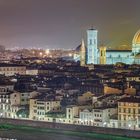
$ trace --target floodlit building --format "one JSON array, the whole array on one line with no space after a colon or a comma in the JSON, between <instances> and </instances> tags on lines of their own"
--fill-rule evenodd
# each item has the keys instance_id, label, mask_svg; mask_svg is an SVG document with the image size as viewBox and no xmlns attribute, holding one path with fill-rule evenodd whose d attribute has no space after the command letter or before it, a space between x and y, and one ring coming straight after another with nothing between
<instances>
[{"instance_id":1,"label":"floodlit building","mask_svg":"<svg viewBox=\"0 0 140 140\"><path fill-rule=\"evenodd\" d=\"M26 73L26 66L22 65L15 64L1 63L0 66L0 74L4 74L6 76L11 76L16 74L25 75Z\"/></svg>"},{"instance_id":2,"label":"floodlit building","mask_svg":"<svg viewBox=\"0 0 140 140\"><path fill-rule=\"evenodd\" d=\"M98 44L98 39L97 35L98 31L95 29L90 29L88 30L87 31L87 45L85 49L86 50L86 54L85 56L82 52L82 49L81 50L78 45L78 48L80 49L76 49L76 51L80 51L79 54L79 56L77 52L74 58L77 62L79 60L83 62L83 60L86 60L86 64L90 65L91 64L116 64L118 62L129 64L140 64L140 30L135 34L132 43L132 49L123 49L123 47L122 45L122 49L107 49L106 46L103 46L99 47ZM82 48L82 46L84 45L79 46ZM85 57L85 59L82 58ZM80 59L81 58L83 59Z\"/></svg>"},{"instance_id":3,"label":"floodlit building","mask_svg":"<svg viewBox=\"0 0 140 140\"><path fill-rule=\"evenodd\" d=\"M98 31L95 29L90 29L88 30L87 31L87 64L95 64L99 63L97 62L98 56L97 41L97 35Z\"/></svg>"},{"instance_id":4,"label":"floodlit building","mask_svg":"<svg viewBox=\"0 0 140 140\"><path fill-rule=\"evenodd\" d=\"M48 112L59 111L60 109L60 101L55 100L51 100L47 99L48 98L44 96L46 95L40 95L35 98L30 99L30 103L29 112L30 110L29 114L29 118L35 120L45 120L47 118L47 114Z\"/></svg>"},{"instance_id":5,"label":"floodlit building","mask_svg":"<svg viewBox=\"0 0 140 140\"><path fill-rule=\"evenodd\" d=\"M111 116L115 114L117 114L117 108L109 107L111 108L107 107L103 107L101 108L95 108L91 110L92 109L84 109L84 110L80 112L80 124L83 125L93 125L91 126L95 125L93 126L107 127L109 123L110 119Z\"/></svg>"},{"instance_id":6,"label":"floodlit building","mask_svg":"<svg viewBox=\"0 0 140 140\"><path fill-rule=\"evenodd\" d=\"M8 93L0 94L0 117L9 118L18 118L17 113L19 110L24 109L25 109L25 106L22 106L21 103L22 102L20 98L21 94L17 92L6 92Z\"/></svg>"},{"instance_id":7,"label":"floodlit building","mask_svg":"<svg viewBox=\"0 0 140 140\"><path fill-rule=\"evenodd\" d=\"M122 128L127 129L140 130L140 97L126 97L121 99L120 99L118 103L118 119L119 127Z\"/></svg>"}]
</instances>

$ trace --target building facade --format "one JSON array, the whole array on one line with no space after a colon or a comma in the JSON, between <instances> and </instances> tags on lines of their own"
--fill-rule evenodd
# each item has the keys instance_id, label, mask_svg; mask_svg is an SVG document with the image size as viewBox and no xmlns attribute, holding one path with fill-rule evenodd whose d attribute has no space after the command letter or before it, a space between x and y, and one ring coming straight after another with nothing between
<instances>
[{"instance_id":1,"label":"building facade","mask_svg":"<svg viewBox=\"0 0 140 140\"><path fill-rule=\"evenodd\" d=\"M91 111L87 109L84 109L84 110L80 112L80 121L82 125L89 125L103 127L107 127L109 123L110 119L111 116L115 114L117 114L117 108L110 108L106 107L108 108L93 108Z\"/></svg>"},{"instance_id":2,"label":"building facade","mask_svg":"<svg viewBox=\"0 0 140 140\"><path fill-rule=\"evenodd\" d=\"M42 120L42 121L46 119L47 117L47 113L52 111L53 112L59 111L60 109L60 101L54 100L47 100L43 98L37 99L39 98L31 98L30 100L30 104L29 108L30 112L29 113L29 118L35 120Z\"/></svg>"},{"instance_id":3,"label":"building facade","mask_svg":"<svg viewBox=\"0 0 140 140\"><path fill-rule=\"evenodd\" d=\"M98 31L94 29L90 29L88 30L87 31L87 64L97 64L98 53L97 44L97 35Z\"/></svg>"},{"instance_id":4,"label":"building facade","mask_svg":"<svg viewBox=\"0 0 140 140\"><path fill-rule=\"evenodd\" d=\"M140 98L138 97L124 97L126 98L122 98L118 103L118 119L119 127L122 128L127 129L140 130Z\"/></svg>"},{"instance_id":5,"label":"building facade","mask_svg":"<svg viewBox=\"0 0 140 140\"><path fill-rule=\"evenodd\" d=\"M94 29L90 29L88 30L87 31L87 46L84 46L86 48L83 48L83 44L82 46L81 44L82 49L79 49L79 51L84 50L86 50L86 55L80 52L79 55L74 55L74 58L76 61L79 60L83 62L83 60L86 60L86 64L88 65L93 64L116 64L118 62L129 64L140 64L140 30L135 34L132 43L132 48L128 50L122 48L121 50L119 49L108 49L106 48L108 47L104 46L99 47L98 44L98 37L97 35L98 31ZM83 63L81 63L82 65L80 66L83 66ZM85 59L83 58L84 56L85 58Z\"/></svg>"},{"instance_id":6,"label":"building facade","mask_svg":"<svg viewBox=\"0 0 140 140\"><path fill-rule=\"evenodd\" d=\"M15 64L1 63L0 66L0 74L2 74L6 76L11 76L16 74L25 75L26 73L26 66L22 65Z\"/></svg>"}]
</instances>

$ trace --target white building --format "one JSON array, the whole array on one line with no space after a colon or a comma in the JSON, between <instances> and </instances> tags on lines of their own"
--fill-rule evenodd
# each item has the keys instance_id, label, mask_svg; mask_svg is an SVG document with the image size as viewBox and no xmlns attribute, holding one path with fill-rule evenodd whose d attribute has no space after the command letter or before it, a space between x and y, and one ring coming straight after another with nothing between
<instances>
[{"instance_id":1,"label":"white building","mask_svg":"<svg viewBox=\"0 0 140 140\"><path fill-rule=\"evenodd\" d=\"M77 61L80 60L80 61L86 60L86 64L116 64L118 62L129 64L140 64L140 30L138 30L134 36L132 43L132 48L130 49L126 49L122 47L121 49L107 49L107 47L105 46L100 47L98 46L98 42L97 35L98 31L94 29L90 29L88 30L87 31L87 46L85 46L86 54L86 55L82 56L82 57L79 56L84 54L82 53L76 53L75 58L73 58ZM82 49L75 49L78 50L84 50ZM85 56L85 59L83 59L84 56ZM80 58L83 58L81 60L80 59ZM84 46L82 45L81 45L82 47Z\"/></svg>"},{"instance_id":2,"label":"white building","mask_svg":"<svg viewBox=\"0 0 140 140\"><path fill-rule=\"evenodd\" d=\"M85 125L92 125L102 127L107 127L109 123L110 119L111 116L115 114L117 114L117 108L99 108L95 109L91 109L93 110L85 109L84 110L80 112L80 116L79 121L80 119L80 124Z\"/></svg>"},{"instance_id":3,"label":"white building","mask_svg":"<svg viewBox=\"0 0 140 140\"><path fill-rule=\"evenodd\" d=\"M26 73L26 66L22 65L15 64L1 63L0 66L0 74L4 74L6 76L11 76L16 74L25 75Z\"/></svg>"},{"instance_id":4,"label":"white building","mask_svg":"<svg viewBox=\"0 0 140 140\"><path fill-rule=\"evenodd\" d=\"M97 35L98 31L94 29L90 29L88 30L87 31L87 64L97 64L98 53L97 44Z\"/></svg>"},{"instance_id":5,"label":"white building","mask_svg":"<svg viewBox=\"0 0 140 140\"><path fill-rule=\"evenodd\" d=\"M118 117L119 127L122 128L127 129L140 130L140 97L126 97L121 99L120 99L118 103Z\"/></svg>"}]
</instances>

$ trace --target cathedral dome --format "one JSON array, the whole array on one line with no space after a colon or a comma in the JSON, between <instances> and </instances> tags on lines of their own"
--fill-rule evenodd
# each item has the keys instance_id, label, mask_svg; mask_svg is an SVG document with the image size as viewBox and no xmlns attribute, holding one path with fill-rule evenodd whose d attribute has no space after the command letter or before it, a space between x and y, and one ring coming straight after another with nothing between
<instances>
[{"instance_id":1,"label":"cathedral dome","mask_svg":"<svg viewBox=\"0 0 140 140\"><path fill-rule=\"evenodd\" d=\"M134 36L132 43L132 51L134 55L137 55L135 54L140 53L140 30L138 30Z\"/></svg>"},{"instance_id":2,"label":"cathedral dome","mask_svg":"<svg viewBox=\"0 0 140 140\"><path fill-rule=\"evenodd\" d=\"M140 29L135 35L133 39L133 44L140 44Z\"/></svg>"}]
</instances>

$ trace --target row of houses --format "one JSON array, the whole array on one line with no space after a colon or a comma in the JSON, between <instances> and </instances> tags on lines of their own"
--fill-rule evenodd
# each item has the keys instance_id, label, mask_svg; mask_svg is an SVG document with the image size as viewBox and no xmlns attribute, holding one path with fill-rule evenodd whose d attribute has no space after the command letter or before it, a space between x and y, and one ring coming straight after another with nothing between
<instances>
[{"instance_id":1,"label":"row of houses","mask_svg":"<svg viewBox=\"0 0 140 140\"><path fill-rule=\"evenodd\" d=\"M68 124L82 125L91 126L105 127L120 128L138 130L140 130L140 97L136 96L120 95L114 95L110 94L101 96L96 96L93 94L88 92L81 95L77 97L77 104L65 106L65 107L61 104L63 98L57 98L49 91L45 93L41 93L37 91L33 91L19 92L12 90L11 85L5 85L5 92L0 92L0 117L7 118L13 118L34 120L41 121L61 123ZM10 91L9 89L10 86Z\"/></svg>"}]
</instances>

